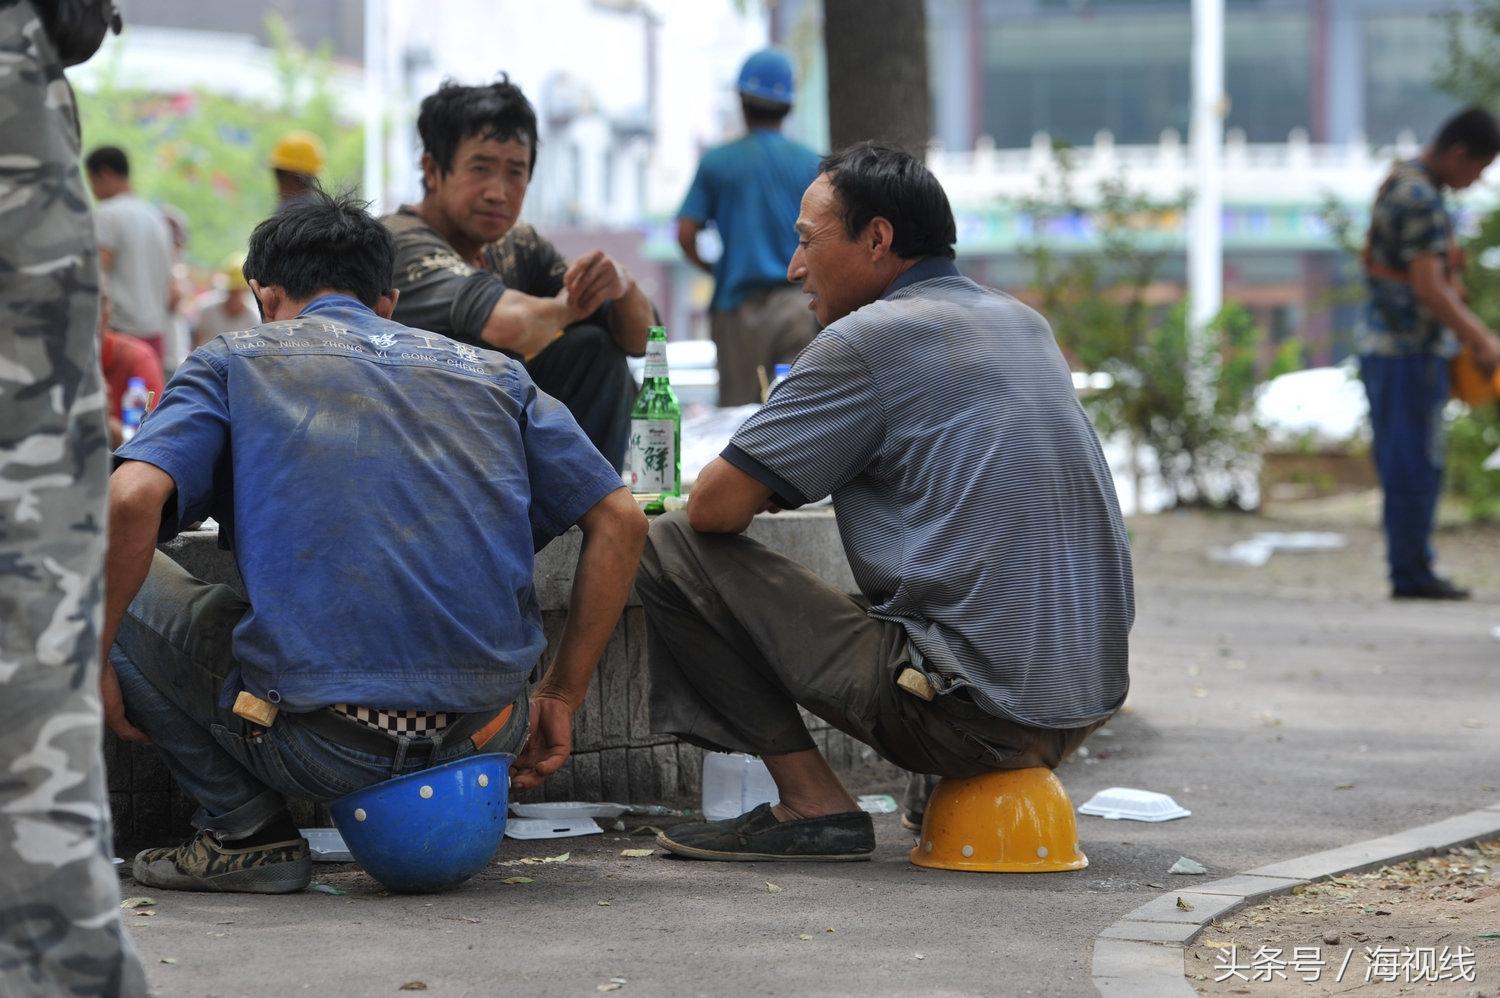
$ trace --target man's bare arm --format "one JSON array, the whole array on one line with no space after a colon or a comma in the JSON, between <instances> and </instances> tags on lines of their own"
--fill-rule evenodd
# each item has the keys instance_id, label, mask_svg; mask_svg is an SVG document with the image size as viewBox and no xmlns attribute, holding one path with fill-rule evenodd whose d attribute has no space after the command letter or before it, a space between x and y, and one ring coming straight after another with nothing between
<instances>
[{"instance_id":1,"label":"man's bare arm","mask_svg":"<svg viewBox=\"0 0 1500 998\"><path fill-rule=\"evenodd\" d=\"M1441 255L1429 254L1413 259L1408 270L1414 294L1441 324L1450 329L1470 348L1476 362L1483 368L1492 369L1500 364L1500 340L1464 302L1458 290L1447 278Z\"/></svg>"},{"instance_id":2,"label":"man's bare arm","mask_svg":"<svg viewBox=\"0 0 1500 998\"><path fill-rule=\"evenodd\" d=\"M493 308L480 334L480 339L491 347L507 350L528 359L538 353L559 336L567 325L581 317L570 304L565 291L554 298L541 298L507 288Z\"/></svg>"},{"instance_id":3,"label":"man's bare arm","mask_svg":"<svg viewBox=\"0 0 1500 998\"><path fill-rule=\"evenodd\" d=\"M705 533L739 533L746 529L757 513L779 509L771 500L771 490L721 457L710 462L700 474L689 496L687 512L690 525L697 531Z\"/></svg>"},{"instance_id":4,"label":"man's bare arm","mask_svg":"<svg viewBox=\"0 0 1500 998\"><path fill-rule=\"evenodd\" d=\"M701 258L697 245L697 237L704 227L701 222L688 218L678 218L677 239L685 258L691 265L709 275L713 275L713 267Z\"/></svg>"},{"instance_id":5,"label":"man's bare arm","mask_svg":"<svg viewBox=\"0 0 1500 998\"><path fill-rule=\"evenodd\" d=\"M108 657L124 613L139 591L150 569L164 506L176 492L175 482L166 472L146 462L129 461L116 470L110 481L108 540L105 571L105 606L101 640L101 683L106 721L115 733L126 740L144 742L148 738L126 719L117 681Z\"/></svg>"},{"instance_id":6,"label":"man's bare arm","mask_svg":"<svg viewBox=\"0 0 1500 998\"><path fill-rule=\"evenodd\" d=\"M577 521L584 535L575 573L570 609L553 663L531 695L531 734L513 769L513 788L520 790L536 786L563 765L571 751L571 719L582 704L598 662L616 626L634 580L647 533L647 521L630 494L623 488L611 492Z\"/></svg>"}]
</instances>

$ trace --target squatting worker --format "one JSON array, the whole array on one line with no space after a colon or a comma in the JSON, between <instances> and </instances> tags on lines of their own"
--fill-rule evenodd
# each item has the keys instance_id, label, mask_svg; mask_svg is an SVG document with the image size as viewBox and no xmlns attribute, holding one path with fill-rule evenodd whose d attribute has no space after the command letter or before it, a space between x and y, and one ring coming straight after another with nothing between
<instances>
[{"instance_id":1,"label":"squatting worker","mask_svg":"<svg viewBox=\"0 0 1500 998\"><path fill-rule=\"evenodd\" d=\"M1394 598L1465 599L1469 592L1436 574L1431 539L1444 462L1443 410L1450 396L1450 362L1461 340L1481 369L1492 370L1500 360L1500 340L1465 303L1459 249L1443 196L1444 189L1464 189L1475 182L1500 151L1500 126L1488 111L1471 107L1448 120L1418 158L1398 163L1381 186L1373 206L1365 259L1369 292L1360 345L1360 370L1370 405L1374 457L1383 492L1383 516L1389 576Z\"/></svg>"},{"instance_id":2,"label":"squatting worker","mask_svg":"<svg viewBox=\"0 0 1500 998\"><path fill-rule=\"evenodd\" d=\"M326 802L380 781L480 751L518 752L514 786L535 785L562 764L571 749L571 721L625 601L644 539L645 518L563 405L538 390L521 365L497 353L392 321L390 233L356 203L313 191L255 228L243 266L266 323L209 341L183 363L140 433L116 453L122 462L111 480L103 690L106 718L121 738L153 741L182 789L199 803L196 837L181 847L145 850L134 859L135 880L150 888L274 893L301 889L310 881L310 853L285 807L286 795ZM576 522L584 532L573 597L590 612L569 617L554 662L527 699L527 681L546 644L532 588L533 553ZM155 550L156 542L211 514L235 552L246 595L199 581ZM278 711L270 723L253 723L231 709L242 691Z\"/></svg>"},{"instance_id":3,"label":"squatting worker","mask_svg":"<svg viewBox=\"0 0 1500 998\"><path fill-rule=\"evenodd\" d=\"M828 157L802 200L790 278L799 282L823 328L778 387L698 479L685 514L666 515L653 524L637 585L649 626L652 725L703 747L761 755L779 788L780 800L728 821L678 826L658 840L671 851L705 859L866 859L874 847L872 825L818 753L797 712L800 704L911 772L957 777L1058 763L1119 708L1127 692L1127 640L1133 617L1131 557L1109 470L1047 322L1029 307L960 276L953 263L955 228L947 197L931 173L905 152L862 144ZM832 493L847 557L869 609L741 534L758 511L801 506Z\"/></svg>"},{"instance_id":4,"label":"squatting worker","mask_svg":"<svg viewBox=\"0 0 1500 998\"><path fill-rule=\"evenodd\" d=\"M598 249L569 262L552 244L519 218L537 157L538 138L535 112L521 90L503 78L483 87L446 83L422 101L417 124L422 143L423 200L383 219L396 242L397 320L522 358L537 387L564 402L601 453L618 469L623 463L635 386L625 356L644 353L648 328L656 321L652 305L624 268Z\"/></svg>"},{"instance_id":5,"label":"squatting worker","mask_svg":"<svg viewBox=\"0 0 1500 998\"><path fill-rule=\"evenodd\" d=\"M737 83L746 129L745 136L706 152L678 214L678 241L688 262L714 276L715 285L710 307L710 333L717 350L718 404L732 406L762 401L762 376L771 376L777 364L790 364L818 330L795 286L787 282L787 266L796 247L795 221L801 196L817 174L818 154L781 134L782 123L792 108L795 88L791 61L781 52L767 48L751 55L742 66ZM723 251L711 266L698 253L697 236L710 223L718 231Z\"/></svg>"}]
</instances>

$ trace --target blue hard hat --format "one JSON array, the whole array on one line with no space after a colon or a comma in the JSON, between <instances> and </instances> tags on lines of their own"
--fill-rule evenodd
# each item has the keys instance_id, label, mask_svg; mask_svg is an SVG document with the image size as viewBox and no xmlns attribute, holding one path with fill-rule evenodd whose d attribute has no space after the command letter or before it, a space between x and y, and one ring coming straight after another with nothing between
<instances>
[{"instance_id":1,"label":"blue hard hat","mask_svg":"<svg viewBox=\"0 0 1500 998\"><path fill-rule=\"evenodd\" d=\"M740 71L737 83L738 93L773 103L790 105L794 102L795 92L792 63L785 54L775 49L768 48L755 52L746 59Z\"/></svg>"},{"instance_id":2,"label":"blue hard hat","mask_svg":"<svg viewBox=\"0 0 1500 998\"><path fill-rule=\"evenodd\" d=\"M473 755L372 785L329 804L333 819L356 862L385 887L396 892L427 893L455 887L482 869L494 854L504 834L512 756L501 752Z\"/></svg>"}]
</instances>

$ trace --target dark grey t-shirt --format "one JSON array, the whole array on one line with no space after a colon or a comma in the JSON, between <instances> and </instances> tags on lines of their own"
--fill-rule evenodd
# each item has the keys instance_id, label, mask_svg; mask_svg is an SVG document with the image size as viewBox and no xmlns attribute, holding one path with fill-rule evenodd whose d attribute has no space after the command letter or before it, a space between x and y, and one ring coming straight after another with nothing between
<instances>
[{"instance_id":1,"label":"dark grey t-shirt","mask_svg":"<svg viewBox=\"0 0 1500 998\"><path fill-rule=\"evenodd\" d=\"M979 705L992 713L1046 729L1078 727L1117 711L1128 689L1128 636L1134 613L1131 556L1110 470L1073 387L1069 370L1044 319L1019 301L963 278L949 260L927 259L903 275L881 299L828 326L806 348L762 409L742 426L722 455L793 507L832 494L845 551L873 616L901 622L941 693L966 689Z\"/></svg>"},{"instance_id":2,"label":"dark grey t-shirt","mask_svg":"<svg viewBox=\"0 0 1500 998\"><path fill-rule=\"evenodd\" d=\"M393 320L405 325L436 332L460 341L482 346L481 332L498 299L508 287L536 297L554 297L562 288L568 260L549 242L524 223L517 224L504 237L481 250L482 266L477 267L465 260L409 206L402 206L397 212L381 219L395 238L395 285L400 294Z\"/></svg>"}]
</instances>

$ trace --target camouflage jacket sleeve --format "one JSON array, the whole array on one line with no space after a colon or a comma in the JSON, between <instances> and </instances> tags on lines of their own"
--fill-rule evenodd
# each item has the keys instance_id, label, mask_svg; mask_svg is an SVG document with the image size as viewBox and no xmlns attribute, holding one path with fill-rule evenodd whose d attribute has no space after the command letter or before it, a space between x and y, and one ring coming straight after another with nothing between
<instances>
[{"instance_id":1,"label":"camouflage jacket sleeve","mask_svg":"<svg viewBox=\"0 0 1500 998\"><path fill-rule=\"evenodd\" d=\"M1377 207L1377 233L1383 235L1384 249L1390 265L1404 272L1416 258L1433 254L1446 255L1451 241L1450 222L1440 191L1424 176L1408 174L1399 178Z\"/></svg>"}]
</instances>

